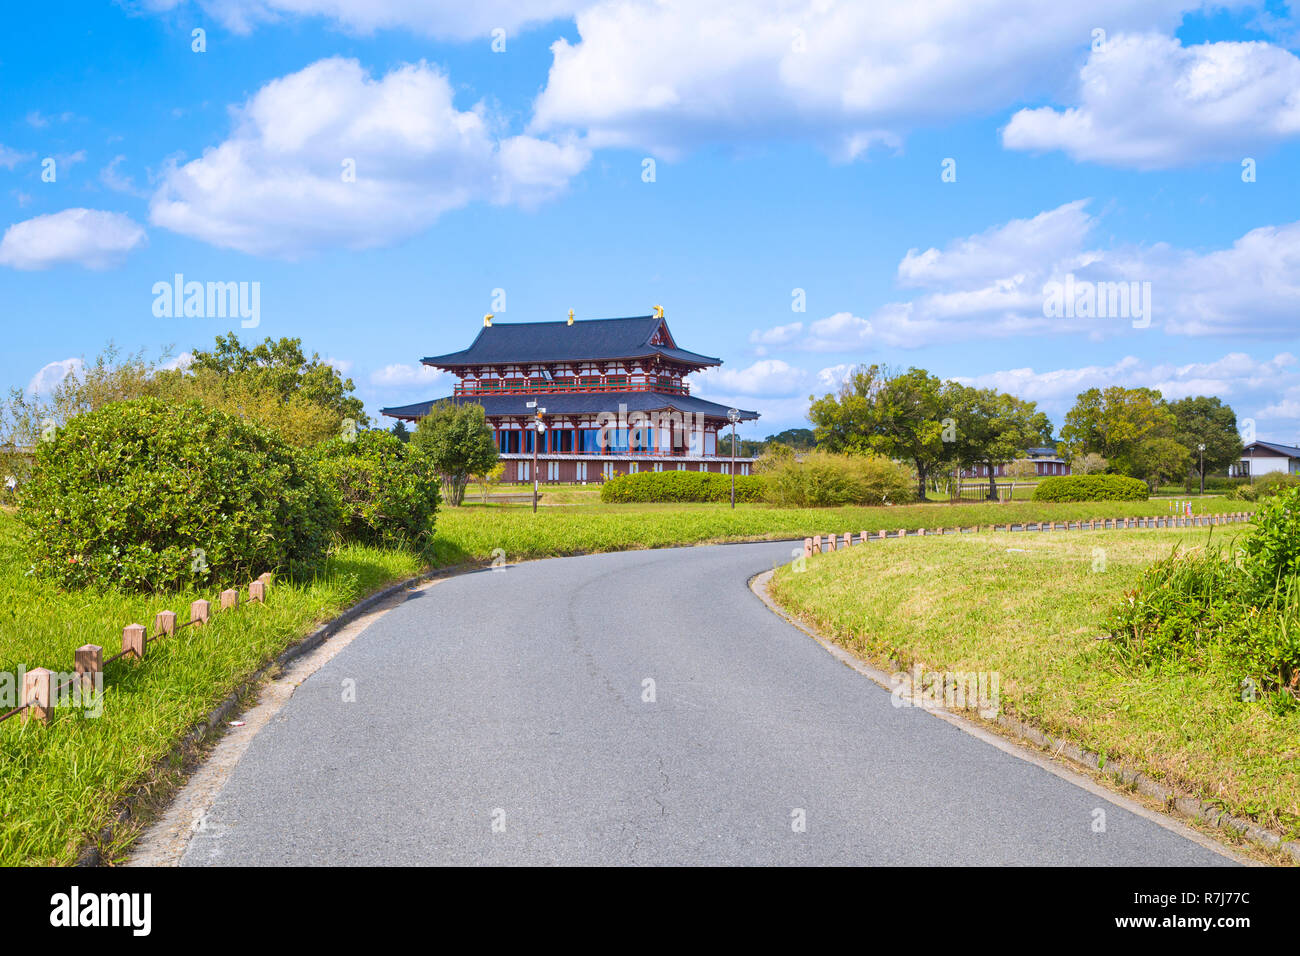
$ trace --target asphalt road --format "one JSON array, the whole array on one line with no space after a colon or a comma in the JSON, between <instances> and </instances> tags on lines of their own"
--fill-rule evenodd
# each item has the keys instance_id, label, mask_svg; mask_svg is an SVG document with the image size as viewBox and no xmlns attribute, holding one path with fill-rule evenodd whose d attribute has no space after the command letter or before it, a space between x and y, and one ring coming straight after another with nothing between
<instances>
[{"instance_id":1,"label":"asphalt road","mask_svg":"<svg viewBox=\"0 0 1300 956\"><path fill-rule=\"evenodd\" d=\"M790 543L631 552L534 562L445 580L382 617L303 684L276 717L253 739L189 845L183 864L947 864L1200 865L1230 862L1212 850L916 708L896 708L888 692L850 669L766 608L746 586L750 575L789 560ZM1098 807L1105 811L1105 832L1093 832Z\"/></svg>"}]
</instances>

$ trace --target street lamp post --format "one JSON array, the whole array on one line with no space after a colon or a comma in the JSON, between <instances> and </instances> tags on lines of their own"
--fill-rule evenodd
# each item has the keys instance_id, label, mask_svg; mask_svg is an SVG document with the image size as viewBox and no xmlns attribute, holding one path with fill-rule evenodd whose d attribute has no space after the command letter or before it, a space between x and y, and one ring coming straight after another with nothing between
<instances>
[{"instance_id":1,"label":"street lamp post","mask_svg":"<svg viewBox=\"0 0 1300 956\"><path fill-rule=\"evenodd\" d=\"M1200 494L1203 496L1205 492L1204 459L1205 444L1201 443L1197 445L1200 456L1200 463L1199 467L1200 481Z\"/></svg>"},{"instance_id":2,"label":"street lamp post","mask_svg":"<svg viewBox=\"0 0 1300 956\"><path fill-rule=\"evenodd\" d=\"M731 423L732 427L731 458L731 507L734 511L735 504L736 432L736 425L740 417L738 409L733 407L728 410L728 419Z\"/></svg>"},{"instance_id":3,"label":"street lamp post","mask_svg":"<svg viewBox=\"0 0 1300 956\"><path fill-rule=\"evenodd\" d=\"M538 447L547 428L542 417L547 409L537 406L536 401L527 402L529 408L536 408L535 420L530 426L535 432L533 443L533 458L532 467L533 491L532 510L536 515L538 503Z\"/></svg>"}]
</instances>

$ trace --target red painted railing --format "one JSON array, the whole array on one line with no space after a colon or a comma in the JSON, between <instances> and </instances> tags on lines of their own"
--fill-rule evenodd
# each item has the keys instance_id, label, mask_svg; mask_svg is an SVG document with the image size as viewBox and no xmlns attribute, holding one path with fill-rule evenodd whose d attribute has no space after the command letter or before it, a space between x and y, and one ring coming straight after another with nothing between
<instances>
[{"instance_id":1,"label":"red painted railing","mask_svg":"<svg viewBox=\"0 0 1300 956\"><path fill-rule=\"evenodd\" d=\"M495 395L567 394L652 391L680 395L689 395L689 386L644 381L642 377L632 376L630 381L598 384L580 384L576 381L563 383L548 382L543 380L496 380L491 387L478 382L472 385L458 384L454 387L454 396Z\"/></svg>"}]
</instances>

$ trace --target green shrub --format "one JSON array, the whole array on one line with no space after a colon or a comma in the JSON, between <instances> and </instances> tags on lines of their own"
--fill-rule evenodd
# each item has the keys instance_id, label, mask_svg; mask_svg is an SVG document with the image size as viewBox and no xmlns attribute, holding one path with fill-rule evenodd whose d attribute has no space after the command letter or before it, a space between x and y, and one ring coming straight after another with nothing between
<instances>
[{"instance_id":1,"label":"green shrub","mask_svg":"<svg viewBox=\"0 0 1300 956\"><path fill-rule=\"evenodd\" d=\"M907 502L914 499L913 482L910 469L879 455L838 455L815 451L798 458L791 456L773 462L764 475L766 482L766 500L775 505L786 507L824 507L844 505L877 505Z\"/></svg>"},{"instance_id":2,"label":"green shrub","mask_svg":"<svg viewBox=\"0 0 1300 956\"><path fill-rule=\"evenodd\" d=\"M673 471L643 472L615 477L605 482L601 488L601 501L617 503L648 502L722 502L731 500L731 475L692 471ZM736 501L751 503L762 500L763 479L756 476L736 475L735 480Z\"/></svg>"},{"instance_id":3,"label":"green shrub","mask_svg":"<svg viewBox=\"0 0 1300 956\"><path fill-rule=\"evenodd\" d=\"M1256 478L1253 482L1243 483L1237 486L1230 496L1234 499L1255 502L1274 496L1287 489L1300 486L1300 476L1292 475L1280 472L1269 472Z\"/></svg>"},{"instance_id":4,"label":"green shrub","mask_svg":"<svg viewBox=\"0 0 1300 956\"><path fill-rule=\"evenodd\" d=\"M339 505L308 459L266 430L196 403L172 404L149 398L111 404L76 417L38 446L32 480L19 491L20 515L27 530L26 545L35 572L69 588L87 586L150 591L238 585L265 571L307 575L319 566L338 524Z\"/></svg>"},{"instance_id":5,"label":"green shrub","mask_svg":"<svg viewBox=\"0 0 1300 956\"><path fill-rule=\"evenodd\" d=\"M1149 490L1145 482L1139 479L1107 474L1090 474L1086 475L1052 476L1040 481L1033 492L1032 499L1038 501L1060 502L1126 500L1146 500L1149 496Z\"/></svg>"},{"instance_id":6,"label":"green shrub","mask_svg":"<svg viewBox=\"0 0 1300 956\"><path fill-rule=\"evenodd\" d=\"M360 433L352 440L339 437L318 445L316 457L322 476L338 493L342 507L341 531L345 539L365 544L423 549L433 537L439 494L439 483L431 463L419 447L403 442L391 432L369 430Z\"/></svg>"}]
</instances>

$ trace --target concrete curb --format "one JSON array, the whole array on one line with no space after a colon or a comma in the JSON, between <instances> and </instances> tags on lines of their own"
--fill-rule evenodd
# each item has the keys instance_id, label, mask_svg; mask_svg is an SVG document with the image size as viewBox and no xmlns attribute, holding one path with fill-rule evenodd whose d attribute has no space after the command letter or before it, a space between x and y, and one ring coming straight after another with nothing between
<instances>
[{"instance_id":1,"label":"concrete curb","mask_svg":"<svg viewBox=\"0 0 1300 956\"><path fill-rule=\"evenodd\" d=\"M1185 792L1171 788L1120 761L1107 759L1103 765L1099 755L1070 742L1056 738L1031 725L1003 714L991 719L973 717L969 713L936 706L929 711L969 731L986 723L993 724L1008 732L1015 741L1049 752L1053 759L1062 758L1078 767L1116 779L1147 797L1160 801L1169 815L1198 820L1219 829L1231 831L1271 849L1284 852L1300 863L1300 842L1283 839L1281 835L1252 822L1238 818ZM835 657L887 690L894 689L892 676L820 633L810 625L790 614L771 597L766 586L775 572L766 570L750 579L749 587L773 612L814 639ZM888 660L895 674L906 674L908 670L897 661Z\"/></svg>"},{"instance_id":2,"label":"concrete curb","mask_svg":"<svg viewBox=\"0 0 1300 956\"><path fill-rule=\"evenodd\" d=\"M438 578L453 576L489 566L467 563L429 571L385 587L360 600L291 645L248 677L172 748L158 763L164 764L177 760L185 763L195 747L207 740L209 736L222 731L227 720L243 707L245 696L259 686L267 676L319 647L340 630L370 610L405 590ZM104 865L99 847L111 841L116 829L128 821L148 786L140 785L122 800L112 822L106 826L82 849L73 865L77 867L90 867Z\"/></svg>"}]
</instances>

